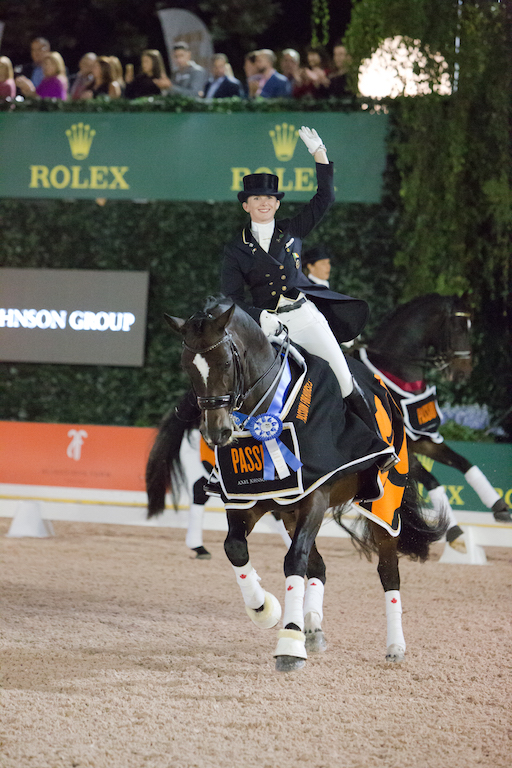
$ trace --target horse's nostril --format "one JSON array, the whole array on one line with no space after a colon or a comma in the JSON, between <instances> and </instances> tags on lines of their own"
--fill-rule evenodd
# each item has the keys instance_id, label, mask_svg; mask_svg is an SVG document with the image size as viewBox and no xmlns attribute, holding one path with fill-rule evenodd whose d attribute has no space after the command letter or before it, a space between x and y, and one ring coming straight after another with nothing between
<instances>
[{"instance_id":1,"label":"horse's nostril","mask_svg":"<svg viewBox=\"0 0 512 768\"><path fill-rule=\"evenodd\" d=\"M225 428L221 430L220 435L221 445L225 445L229 440L231 436L232 432L232 430L228 428Z\"/></svg>"}]
</instances>

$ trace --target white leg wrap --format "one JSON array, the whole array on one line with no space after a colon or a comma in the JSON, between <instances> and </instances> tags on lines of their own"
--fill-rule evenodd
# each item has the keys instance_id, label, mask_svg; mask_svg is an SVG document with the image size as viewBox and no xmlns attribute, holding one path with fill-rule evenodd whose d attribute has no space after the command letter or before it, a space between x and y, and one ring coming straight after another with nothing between
<instances>
[{"instance_id":1,"label":"white leg wrap","mask_svg":"<svg viewBox=\"0 0 512 768\"><path fill-rule=\"evenodd\" d=\"M204 509L203 505L192 504L188 514L188 525L186 537L186 544L190 549L194 549L203 545L203 532L202 534Z\"/></svg>"},{"instance_id":2,"label":"white leg wrap","mask_svg":"<svg viewBox=\"0 0 512 768\"><path fill-rule=\"evenodd\" d=\"M450 528L458 524L452 508L449 502L444 486L440 485L428 492L430 500L434 509L438 514L444 512L448 517Z\"/></svg>"},{"instance_id":3,"label":"white leg wrap","mask_svg":"<svg viewBox=\"0 0 512 768\"><path fill-rule=\"evenodd\" d=\"M304 606L304 617L313 612L319 615L320 624L323 617L323 607L324 585L318 578L313 578L308 581L305 593Z\"/></svg>"},{"instance_id":4,"label":"white leg wrap","mask_svg":"<svg viewBox=\"0 0 512 768\"><path fill-rule=\"evenodd\" d=\"M385 593L386 608L387 628L387 647L394 645L402 646L405 650L406 645L402 629L402 611L400 593L398 590L391 590Z\"/></svg>"},{"instance_id":5,"label":"white leg wrap","mask_svg":"<svg viewBox=\"0 0 512 768\"><path fill-rule=\"evenodd\" d=\"M473 488L484 504L490 509L501 497L493 487L482 471L476 466L472 466L465 474L464 476L469 485Z\"/></svg>"},{"instance_id":6,"label":"white leg wrap","mask_svg":"<svg viewBox=\"0 0 512 768\"><path fill-rule=\"evenodd\" d=\"M246 606L253 609L260 608L265 602L265 592L259 583L261 579L259 577L249 561L246 565L241 567L232 566Z\"/></svg>"},{"instance_id":7,"label":"white leg wrap","mask_svg":"<svg viewBox=\"0 0 512 768\"><path fill-rule=\"evenodd\" d=\"M293 623L302 630L304 629L304 613L303 615L305 588L304 578L300 576L294 575L286 578L285 606L283 620L283 626L286 628L288 624Z\"/></svg>"}]
</instances>

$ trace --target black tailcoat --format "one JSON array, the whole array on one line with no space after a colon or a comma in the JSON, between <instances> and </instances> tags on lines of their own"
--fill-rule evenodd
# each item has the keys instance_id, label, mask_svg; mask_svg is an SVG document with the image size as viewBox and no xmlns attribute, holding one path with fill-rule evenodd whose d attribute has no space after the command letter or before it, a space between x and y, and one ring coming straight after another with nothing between
<instances>
[{"instance_id":1,"label":"black tailcoat","mask_svg":"<svg viewBox=\"0 0 512 768\"><path fill-rule=\"evenodd\" d=\"M249 224L224 250L224 258L221 275L221 289L223 294L231 298L258 322L262 309L275 310L281 295L295 299L300 291L304 293L326 317L339 342L350 341L360 334L366 323L369 311L366 302L337 293L322 285L312 283L303 273L301 267L302 241L319 222L334 201L333 164L316 163L318 192L296 217L277 220L268 253L263 250L253 236ZM252 301L247 300L246 287L250 293ZM281 318L286 324L286 313Z\"/></svg>"}]
</instances>

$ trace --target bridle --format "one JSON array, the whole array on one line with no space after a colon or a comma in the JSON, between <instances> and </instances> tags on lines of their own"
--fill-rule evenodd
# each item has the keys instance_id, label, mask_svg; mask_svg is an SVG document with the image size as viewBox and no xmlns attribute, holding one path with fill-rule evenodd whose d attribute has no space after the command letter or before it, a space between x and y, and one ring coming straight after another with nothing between
<instances>
[{"instance_id":1,"label":"bridle","mask_svg":"<svg viewBox=\"0 0 512 768\"><path fill-rule=\"evenodd\" d=\"M225 343L228 343L234 364L234 375L233 386L227 394L207 397L196 396L197 404L200 410L215 410L228 407L230 413L241 408L243 404L256 388L274 368L277 362L281 360L279 370L269 386L256 406L252 411L253 414L268 395L274 386L279 380L284 369L289 350L290 342L288 335L286 335L270 366L249 388L245 390L245 376L240 354L229 331L225 331L222 337L216 343L202 349L190 347L183 341L183 348L192 353L199 354L205 354L212 351Z\"/></svg>"},{"instance_id":2,"label":"bridle","mask_svg":"<svg viewBox=\"0 0 512 768\"><path fill-rule=\"evenodd\" d=\"M426 365L430 364L439 371L446 369L454 360L471 360L471 350L467 349L463 350L454 350L453 335L453 327L452 318L461 317L469 321L471 316L469 312L454 310L447 312L442 320L440 329L440 333L442 344L440 351L436 352L432 356L426 355L425 358Z\"/></svg>"}]
</instances>

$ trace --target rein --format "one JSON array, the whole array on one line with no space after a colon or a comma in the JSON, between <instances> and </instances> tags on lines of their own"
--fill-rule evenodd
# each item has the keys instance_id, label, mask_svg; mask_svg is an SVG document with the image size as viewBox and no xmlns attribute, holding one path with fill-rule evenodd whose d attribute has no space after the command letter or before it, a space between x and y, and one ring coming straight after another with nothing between
<instances>
[{"instance_id":1,"label":"rein","mask_svg":"<svg viewBox=\"0 0 512 768\"><path fill-rule=\"evenodd\" d=\"M234 362L234 381L233 388L228 394L208 397L196 397L198 407L202 410L214 410L227 407L230 411L239 410L249 396L271 371L279 360L284 349L285 349L278 372L252 412L253 414L264 401L274 387L279 381L283 373L288 355L290 343L289 336L285 337L271 364L267 369L248 389L244 391L245 383L245 378L241 359L237 348L230 333L226 331L219 341L212 345L202 349L192 348L183 341L183 347L192 353L204 354L215 349L225 342L229 343L231 352Z\"/></svg>"}]
</instances>

